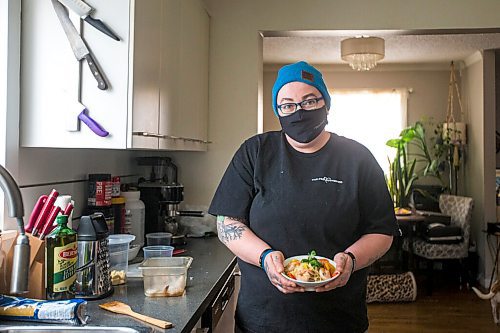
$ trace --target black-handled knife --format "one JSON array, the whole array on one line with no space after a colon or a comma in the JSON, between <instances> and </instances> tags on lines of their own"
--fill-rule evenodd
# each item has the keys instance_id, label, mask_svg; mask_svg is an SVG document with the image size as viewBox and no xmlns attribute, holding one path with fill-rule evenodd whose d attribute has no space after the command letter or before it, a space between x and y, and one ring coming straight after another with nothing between
<instances>
[{"instance_id":1,"label":"black-handled knife","mask_svg":"<svg viewBox=\"0 0 500 333\"><path fill-rule=\"evenodd\" d=\"M51 0L56 13L66 35L75 56L78 61L85 59L92 73L98 84L98 88L102 90L107 90L108 85L101 70L99 68L89 49L76 29L70 19L66 7L56 0Z\"/></svg>"},{"instance_id":2,"label":"black-handled knife","mask_svg":"<svg viewBox=\"0 0 500 333\"><path fill-rule=\"evenodd\" d=\"M91 52L84 56L85 61L86 60L89 67L94 77L98 83L98 88L102 90L107 90L108 86L95 60L91 54Z\"/></svg>"},{"instance_id":3,"label":"black-handled knife","mask_svg":"<svg viewBox=\"0 0 500 333\"><path fill-rule=\"evenodd\" d=\"M59 0L60 2L80 16L82 19L91 25L98 30L102 32L117 41L120 40L118 36L111 31L111 29L106 26L101 20L93 18L91 15L93 8L81 0Z\"/></svg>"}]
</instances>

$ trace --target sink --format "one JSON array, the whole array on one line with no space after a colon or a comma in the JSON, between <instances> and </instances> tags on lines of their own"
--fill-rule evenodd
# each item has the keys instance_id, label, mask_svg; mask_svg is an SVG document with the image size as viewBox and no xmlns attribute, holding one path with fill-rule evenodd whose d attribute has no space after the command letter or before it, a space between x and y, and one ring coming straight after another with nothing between
<instances>
[{"instance_id":1,"label":"sink","mask_svg":"<svg viewBox=\"0 0 500 333\"><path fill-rule=\"evenodd\" d=\"M151 328L142 328L134 329L127 327L110 327L88 326L57 326L42 325L38 326L0 326L0 333L39 333L44 332L67 333L90 331L92 333L110 333L114 332L119 333L132 333L151 332Z\"/></svg>"}]
</instances>

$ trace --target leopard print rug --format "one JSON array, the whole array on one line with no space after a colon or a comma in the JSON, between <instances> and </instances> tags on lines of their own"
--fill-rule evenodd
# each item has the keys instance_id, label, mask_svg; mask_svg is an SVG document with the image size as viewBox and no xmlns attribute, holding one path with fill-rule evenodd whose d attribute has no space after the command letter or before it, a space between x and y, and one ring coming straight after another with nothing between
<instances>
[{"instance_id":1,"label":"leopard print rug","mask_svg":"<svg viewBox=\"0 0 500 333\"><path fill-rule=\"evenodd\" d=\"M412 272L408 272L400 274L393 274L371 275L368 276L368 281L366 303L376 302L408 302L416 300L417 292L417 287L415 278Z\"/></svg>"}]
</instances>

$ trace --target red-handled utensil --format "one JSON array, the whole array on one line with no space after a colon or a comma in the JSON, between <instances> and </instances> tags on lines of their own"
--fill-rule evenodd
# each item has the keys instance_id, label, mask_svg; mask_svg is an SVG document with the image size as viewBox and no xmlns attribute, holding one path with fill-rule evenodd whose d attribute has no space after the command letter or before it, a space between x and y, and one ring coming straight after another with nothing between
<instances>
[{"instance_id":1,"label":"red-handled utensil","mask_svg":"<svg viewBox=\"0 0 500 333\"><path fill-rule=\"evenodd\" d=\"M174 249L173 251L173 255L176 255L181 254L187 251L184 249Z\"/></svg>"},{"instance_id":2,"label":"red-handled utensil","mask_svg":"<svg viewBox=\"0 0 500 333\"><path fill-rule=\"evenodd\" d=\"M56 199L59 194L55 189L53 189L46 200L45 201L42 208L39 213L32 231L32 236L37 236L39 231L42 229L51 211L53 206Z\"/></svg>"},{"instance_id":3,"label":"red-handled utensil","mask_svg":"<svg viewBox=\"0 0 500 333\"><path fill-rule=\"evenodd\" d=\"M72 203L70 201L66 207L63 213L63 215L67 215L69 217L74 207Z\"/></svg>"},{"instance_id":4,"label":"red-handled utensil","mask_svg":"<svg viewBox=\"0 0 500 333\"><path fill-rule=\"evenodd\" d=\"M43 206L48 197L47 195L43 195L41 196L40 196L35 205L30 216L28 225L25 228L26 232L27 232L31 233L34 227L37 217L38 217Z\"/></svg>"},{"instance_id":5,"label":"red-handled utensil","mask_svg":"<svg viewBox=\"0 0 500 333\"><path fill-rule=\"evenodd\" d=\"M61 209L59 206L53 206L53 207L46 221L40 234L39 238L43 240L45 236L49 234L54 228L54 222Z\"/></svg>"}]
</instances>

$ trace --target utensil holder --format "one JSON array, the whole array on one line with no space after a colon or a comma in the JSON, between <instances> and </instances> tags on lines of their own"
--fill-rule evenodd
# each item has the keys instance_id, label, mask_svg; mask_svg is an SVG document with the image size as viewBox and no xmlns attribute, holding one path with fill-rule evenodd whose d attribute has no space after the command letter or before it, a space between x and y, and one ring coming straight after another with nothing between
<instances>
[{"instance_id":1,"label":"utensil holder","mask_svg":"<svg viewBox=\"0 0 500 333\"><path fill-rule=\"evenodd\" d=\"M36 237L31 236L31 234L27 234L30 244L30 267L29 272L28 293L22 295L23 297L39 299L46 299L45 284L45 242ZM7 284L6 288L3 292L7 293L10 287L12 268L12 262L13 258L15 241L17 237L17 232L5 232L5 239L2 233L2 249L7 255L7 265L6 274Z\"/></svg>"}]
</instances>

